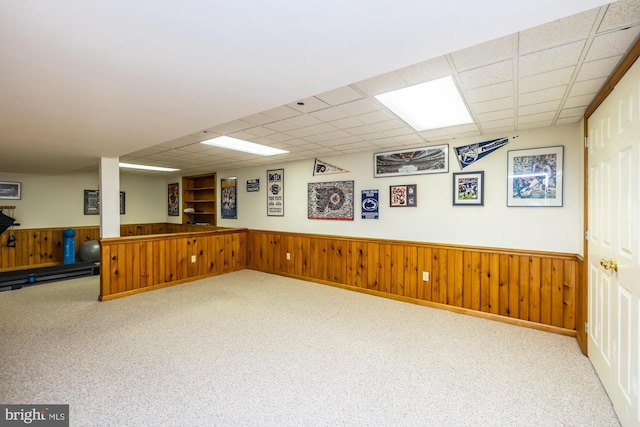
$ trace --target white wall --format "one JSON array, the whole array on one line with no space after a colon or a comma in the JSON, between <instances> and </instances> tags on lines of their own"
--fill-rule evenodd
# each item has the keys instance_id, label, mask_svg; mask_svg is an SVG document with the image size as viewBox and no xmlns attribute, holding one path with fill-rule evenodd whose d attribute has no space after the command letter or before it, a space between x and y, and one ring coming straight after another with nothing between
<instances>
[{"instance_id":1,"label":"white wall","mask_svg":"<svg viewBox=\"0 0 640 427\"><path fill-rule=\"evenodd\" d=\"M583 218L582 195L583 182L582 173L582 128L580 123L576 124L521 131L515 140L468 167L464 171L484 171L485 185L484 206L452 206L452 173L460 171L453 147L509 135L489 135L485 137L448 141L450 148L449 173L380 178L373 178L373 153L356 154L336 157L321 157L322 160L351 171L347 173L319 176L313 176L313 160L274 164L269 166L218 171L218 179L238 176L238 220L218 219L219 226L392 239L572 253L582 254L582 226ZM507 207L507 152L511 150L552 146L564 145L564 206L551 208L533 207ZM355 183L355 221L307 220L307 186L308 182L339 181L352 179ZM266 170L284 167L285 217L267 217L266 212ZM416 208L389 208L389 186L397 184L417 184L418 204ZM380 193L380 220L362 220L360 206L361 190L378 189ZM246 180L260 178L260 192L246 193Z\"/></svg>"},{"instance_id":2,"label":"white wall","mask_svg":"<svg viewBox=\"0 0 640 427\"><path fill-rule=\"evenodd\" d=\"M84 215L84 190L98 190L98 174L91 173L49 176L0 173L0 181L22 182L22 198L18 200L0 200L0 205L15 205L14 217L21 224L20 228L34 228L80 226L99 226L99 215ZM160 222L165 222L167 217L166 181L164 177L120 174L120 190L126 193L125 215L120 215L120 224Z\"/></svg>"}]
</instances>

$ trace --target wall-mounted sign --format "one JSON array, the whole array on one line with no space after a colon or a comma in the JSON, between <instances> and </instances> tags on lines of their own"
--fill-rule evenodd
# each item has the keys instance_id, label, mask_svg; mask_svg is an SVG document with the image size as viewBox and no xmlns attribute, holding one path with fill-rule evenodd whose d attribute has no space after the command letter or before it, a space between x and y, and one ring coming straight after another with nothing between
<instances>
[{"instance_id":1,"label":"wall-mounted sign","mask_svg":"<svg viewBox=\"0 0 640 427\"><path fill-rule=\"evenodd\" d=\"M267 170L267 216L284 216L284 169L276 169L272 170Z\"/></svg>"}]
</instances>

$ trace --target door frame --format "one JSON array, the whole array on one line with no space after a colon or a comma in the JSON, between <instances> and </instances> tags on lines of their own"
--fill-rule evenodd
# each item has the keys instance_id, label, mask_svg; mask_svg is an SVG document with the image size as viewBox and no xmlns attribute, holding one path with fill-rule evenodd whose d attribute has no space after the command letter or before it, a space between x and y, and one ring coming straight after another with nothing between
<instances>
[{"instance_id":1,"label":"door frame","mask_svg":"<svg viewBox=\"0 0 640 427\"><path fill-rule=\"evenodd\" d=\"M588 322L588 262L584 262L588 259L588 234L589 214L588 210L589 202L589 188L588 184L589 180L589 162L587 141L588 133L588 119L596 110L613 90L617 84L640 56L640 37L624 57L587 108L583 117L583 126L585 143L583 149L583 178L584 182L583 189L583 206L584 212L583 224L584 228L583 253L581 275L578 279L578 285L576 291L576 305L575 309L576 317L576 338L583 354L587 356L588 344L586 322Z\"/></svg>"}]
</instances>

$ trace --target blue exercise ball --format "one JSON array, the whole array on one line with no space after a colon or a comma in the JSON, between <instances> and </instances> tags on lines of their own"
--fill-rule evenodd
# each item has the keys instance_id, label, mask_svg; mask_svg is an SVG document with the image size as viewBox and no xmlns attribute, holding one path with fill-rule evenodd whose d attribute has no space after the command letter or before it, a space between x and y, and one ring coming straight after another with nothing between
<instances>
[{"instance_id":1,"label":"blue exercise ball","mask_svg":"<svg viewBox=\"0 0 640 427\"><path fill-rule=\"evenodd\" d=\"M80 247L78 252L78 256L82 262L96 262L100 261L100 243L96 240L90 240L83 243Z\"/></svg>"}]
</instances>

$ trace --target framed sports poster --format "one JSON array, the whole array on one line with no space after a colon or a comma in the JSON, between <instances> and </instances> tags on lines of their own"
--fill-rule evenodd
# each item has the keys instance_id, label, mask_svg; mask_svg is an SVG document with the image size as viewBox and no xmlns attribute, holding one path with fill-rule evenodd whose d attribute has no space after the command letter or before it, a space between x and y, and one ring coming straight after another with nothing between
<instances>
[{"instance_id":1,"label":"framed sports poster","mask_svg":"<svg viewBox=\"0 0 640 427\"><path fill-rule=\"evenodd\" d=\"M550 147L508 151L508 181L507 206L530 207L563 207L563 146Z\"/></svg>"},{"instance_id":2,"label":"framed sports poster","mask_svg":"<svg viewBox=\"0 0 640 427\"><path fill-rule=\"evenodd\" d=\"M221 217L224 219L237 219L237 178L234 177L230 178L221 178L221 194L222 198L221 211Z\"/></svg>"},{"instance_id":3,"label":"framed sports poster","mask_svg":"<svg viewBox=\"0 0 640 427\"><path fill-rule=\"evenodd\" d=\"M267 216L284 216L284 169L275 169L271 170L267 170Z\"/></svg>"},{"instance_id":4,"label":"framed sports poster","mask_svg":"<svg viewBox=\"0 0 640 427\"><path fill-rule=\"evenodd\" d=\"M337 182L308 183L308 219L314 219L343 220L354 220L354 181L341 181Z\"/></svg>"},{"instance_id":5,"label":"framed sports poster","mask_svg":"<svg viewBox=\"0 0 640 427\"><path fill-rule=\"evenodd\" d=\"M386 177L408 175L423 174L446 173L449 169L449 145L432 146L401 151L397 151L378 153L374 154L374 177Z\"/></svg>"},{"instance_id":6,"label":"framed sports poster","mask_svg":"<svg viewBox=\"0 0 640 427\"><path fill-rule=\"evenodd\" d=\"M453 206L483 206L484 200L484 174L483 170L478 172L458 173L453 173Z\"/></svg>"},{"instance_id":7,"label":"framed sports poster","mask_svg":"<svg viewBox=\"0 0 640 427\"><path fill-rule=\"evenodd\" d=\"M179 211L179 183L172 183L168 185L168 216L179 216L180 212Z\"/></svg>"}]
</instances>

